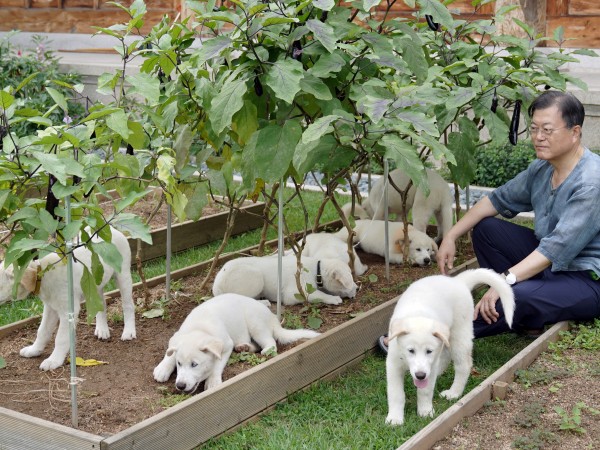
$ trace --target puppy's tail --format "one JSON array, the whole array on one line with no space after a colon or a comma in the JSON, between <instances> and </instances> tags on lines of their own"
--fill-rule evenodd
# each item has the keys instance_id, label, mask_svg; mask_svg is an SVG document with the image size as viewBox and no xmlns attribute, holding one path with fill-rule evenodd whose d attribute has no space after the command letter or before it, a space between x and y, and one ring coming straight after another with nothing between
<instances>
[{"instance_id":1,"label":"puppy's tail","mask_svg":"<svg viewBox=\"0 0 600 450\"><path fill-rule=\"evenodd\" d=\"M481 284L486 284L495 289L500 296L507 324L511 327L514 314L515 306L514 296L512 288L506 282L503 276L490 269L481 269L466 270L454 276L455 279L462 282L471 290Z\"/></svg>"},{"instance_id":2,"label":"puppy's tail","mask_svg":"<svg viewBox=\"0 0 600 450\"><path fill-rule=\"evenodd\" d=\"M313 330L303 329L286 329L277 324L274 330L274 336L277 342L281 344L289 344L297 341L303 339L310 339L316 337L321 334Z\"/></svg>"}]
</instances>

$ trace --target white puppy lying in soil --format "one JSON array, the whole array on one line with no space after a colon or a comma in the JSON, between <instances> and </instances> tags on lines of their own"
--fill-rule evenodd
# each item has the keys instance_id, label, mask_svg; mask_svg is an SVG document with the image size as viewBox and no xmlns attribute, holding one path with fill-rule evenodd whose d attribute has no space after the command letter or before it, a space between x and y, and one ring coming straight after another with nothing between
<instances>
[{"instance_id":1,"label":"white puppy lying in soil","mask_svg":"<svg viewBox=\"0 0 600 450\"><path fill-rule=\"evenodd\" d=\"M232 352L241 352L245 351L266 353L277 349L276 342L287 344L303 339L315 338L319 333L311 330L303 329L288 330L282 327L274 314L264 305L251 298L235 294L225 294L210 299L193 309L184 321L179 329L169 340L168 349L163 359L155 368L153 373L155 381L166 382L177 368L176 388L187 393L192 393L197 389L201 382L205 380L205 390L222 384L222 374Z\"/></svg>"},{"instance_id":2,"label":"white puppy lying in soil","mask_svg":"<svg viewBox=\"0 0 600 450\"><path fill-rule=\"evenodd\" d=\"M273 302L277 300L278 288L277 284L278 262L277 256L271 255L260 257L242 257L226 262L216 276L213 285L213 295L220 295L226 293L235 293L257 299L265 298ZM320 302L337 305L342 303L342 298L352 298L356 295L357 287L354 281L349 267L336 259L320 259L302 256L301 284L305 288L310 284L314 290L308 294L308 302ZM282 278L283 291L282 296L282 305L292 305L301 303L295 277L297 266L297 260L295 255L287 255L283 257Z\"/></svg>"},{"instance_id":3,"label":"white puppy lying in soil","mask_svg":"<svg viewBox=\"0 0 600 450\"><path fill-rule=\"evenodd\" d=\"M348 248L346 240L340 239L338 235L334 233L321 232L317 233L307 234L305 246L301 255L320 259L329 258L338 259L348 265L350 264L350 258L348 252ZM362 275L368 270L368 266L364 265L361 261L355 250L353 248L354 262L354 273L358 276Z\"/></svg>"},{"instance_id":4,"label":"white puppy lying in soil","mask_svg":"<svg viewBox=\"0 0 600 450\"><path fill-rule=\"evenodd\" d=\"M355 223L353 240L363 251L385 257L385 221L379 220L368 220L356 220ZM434 240L426 234L409 225L408 227L409 239L409 256L410 262L422 266L430 265L438 248ZM389 241L389 254L390 262L394 264L403 264L403 252L404 224L401 222L396 222L388 221ZM345 227L335 233L341 240L347 240L348 236L348 232Z\"/></svg>"},{"instance_id":5,"label":"white puppy lying in soil","mask_svg":"<svg viewBox=\"0 0 600 450\"><path fill-rule=\"evenodd\" d=\"M34 343L21 349L20 355L24 357L36 357L41 355L51 338L58 323L58 330L56 334L54 349L50 356L41 363L40 370L52 370L62 366L69 351L67 264L65 260L61 261L57 254L50 254L37 261L32 261L24 273L17 291L17 299L23 299L31 293L38 294L44 306L41 322ZM118 230L111 228L112 242L123 257L119 273L101 260L105 272L97 291L104 302L103 288L114 275L121 295L124 321L124 329L121 336L122 341L136 339L135 318L135 306L132 298L131 259L130 247L126 237ZM82 246L74 250L73 277L74 303L74 314L77 318L84 297L80 283L83 272L82 264L91 269L91 252ZM0 267L0 304L11 298L14 277L12 265L7 268ZM106 303L103 311L97 313L95 335L100 339L107 340L110 336L106 313ZM38 272L43 274L38 284ZM94 242L100 242L100 238L94 238Z\"/></svg>"},{"instance_id":6,"label":"white puppy lying in soil","mask_svg":"<svg viewBox=\"0 0 600 450\"><path fill-rule=\"evenodd\" d=\"M417 389L417 411L419 416L434 416L433 395L437 377L447 368L449 361L453 361L455 374L452 386L439 394L448 399L455 399L462 395L472 367L473 325L474 305L471 290L479 284L486 284L492 287L499 293L507 323L511 326L515 306L513 292L502 276L488 269L466 270L453 277L440 275L426 277L412 283L399 299L390 321L388 352L386 361L388 412L386 423L394 425L403 425L405 400L404 385L404 374L408 370Z\"/></svg>"}]
</instances>

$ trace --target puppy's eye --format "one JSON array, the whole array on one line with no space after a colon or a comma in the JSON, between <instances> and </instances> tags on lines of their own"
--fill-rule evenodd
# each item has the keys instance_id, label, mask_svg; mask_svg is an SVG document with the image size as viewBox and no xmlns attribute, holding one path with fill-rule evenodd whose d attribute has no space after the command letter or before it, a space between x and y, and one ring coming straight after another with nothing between
<instances>
[{"instance_id":1,"label":"puppy's eye","mask_svg":"<svg viewBox=\"0 0 600 450\"><path fill-rule=\"evenodd\" d=\"M431 354L432 352L432 350L428 349L426 350L426 354Z\"/></svg>"},{"instance_id":2,"label":"puppy's eye","mask_svg":"<svg viewBox=\"0 0 600 450\"><path fill-rule=\"evenodd\" d=\"M420 252L421 250L422 249L418 248L415 250Z\"/></svg>"},{"instance_id":3,"label":"puppy's eye","mask_svg":"<svg viewBox=\"0 0 600 450\"><path fill-rule=\"evenodd\" d=\"M192 369L193 368L197 367L198 364L196 362L192 362L191 365Z\"/></svg>"},{"instance_id":4,"label":"puppy's eye","mask_svg":"<svg viewBox=\"0 0 600 450\"><path fill-rule=\"evenodd\" d=\"M179 362L177 362L177 366L180 367L181 367L181 363Z\"/></svg>"},{"instance_id":5,"label":"puppy's eye","mask_svg":"<svg viewBox=\"0 0 600 450\"><path fill-rule=\"evenodd\" d=\"M409 349L408 351L410 352L408 353L415 354L415 350L413 349Z\"/></svg>"}]
</instances>

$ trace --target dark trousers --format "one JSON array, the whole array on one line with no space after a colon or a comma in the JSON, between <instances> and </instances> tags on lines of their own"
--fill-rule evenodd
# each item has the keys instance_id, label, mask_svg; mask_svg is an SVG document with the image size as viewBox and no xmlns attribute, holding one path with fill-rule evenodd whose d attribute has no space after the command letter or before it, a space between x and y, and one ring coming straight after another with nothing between
<instances>
[{"instance_id":1,"label":"dark trousers","mask_svg":"<svg viewBox=\"0 0 600 450\"><path fill-rule=\"evenodd\" d=\"M513 331L541 329L546 325L568 320L583 321L600 317L600 281L593 281L588 271L574 272L553 272L548 268L532 278L515 284L513 290L515 295L516 307L513 323ZM522 260L538 247L539 242L531 229L497 218L485 218L473 230L472 237L474 250L480 267L492 269L498 273L502 273ZM499 300L495 306L501 317L495 323L487 324L480 315L474 322L474 334L476 338L494 335L509 331Z\"/></svg>"}]
</instances>

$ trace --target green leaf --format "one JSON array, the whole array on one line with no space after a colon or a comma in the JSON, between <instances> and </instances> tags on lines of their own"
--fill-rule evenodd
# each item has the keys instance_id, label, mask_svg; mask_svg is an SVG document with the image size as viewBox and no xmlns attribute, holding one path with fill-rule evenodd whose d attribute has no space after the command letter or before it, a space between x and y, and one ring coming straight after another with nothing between
<instances>
[{"instance_id":1,"label":"green leaf","mask_svg":"<svg viewBox=\"0 0 600 450\"><path fill-rule=\"evenodd\" d=\"M347 62L337 53L333 53L331 54L325 54L320 57L316 62L313 67L308 70L308 72L316 77L321 78L325 78L334 77L343 69Z\"/></svg>"},{"instance_id":2,"label":"green leaf","mask_svg":"<svg viewBox=\"0 0 600 450\"><path fill-rule=\"evenodd\" d=\"M14 101L14 97L8 93L2 90L0 90L0 109L5 110L6 110L12 105Z\"/></svg>"},{"instance_id":3,"label":"green leaf","mask_svg":"<svg viewBox=\"0 0 600 450\"><path fill-rule=\"evenodd\" d=\"M221 52L223 50L230 47L232 43L231 39L227 36L220 35L214 38L203 41L202 46L198 52L197 55L199 59L198 64L199 65L219 55Z\"/></svg>"},{"instance_id":4,"label":"green leaf","mask_svg":"<svg viewBox=\"0 0 600 450\"><path fill-rule=\"evenodd\" d=\"M52 88L46 86L46 90L52 98L57 105L63 110L65 114L68 113L68 107L67 102L63 94L62 94L58 91Z\"/></svg>"},{"instance_id":5,"label":"green leaf","mask_svg":"<svg viewBox=\"0 0 600 450\"><path fill-rule=\"evenodd\" d=\"M434 21L449 29L453 28L454 19L448 10L440 0L418 0L419 5L421 5L421 13L424 15L431 15Z\"/></svg>"},{"instance_id":6,"label":"green leaf","mask_svg":"<svg viewBox=\"0 0 600 450\"><path fill-rule=\"evenodd\" d=\"M142 312L142 316L149 319L163 317L165 313L164 308L155 308L150 310Z\"/></svg>"},{"instance_id":7,"label":"green leaf","mask_svg":"<svg viewBox=\"0 0 600 450\"><path fill-rule=\"evenodd\" d=\"M82 264L83 268L83 271L80 283L81 288L86 301L86 310L88 323L92 322L98 312L104 311L104 303L98 291L98 287L88 267Z\"/></svg>"},{"instance_id":8,"label":"green leaf","mask_svg":"<svg viewBox=\"0 0 600 450\"><path fill-rule=\"evenodd\" d=\"M293 165L297 172L302 175L307 173L312 170L318 165L323 165L328 159L330 154L333 153L338 146L336 139L331 135L325 135L319 139L311 141L307 143L299 142L294 152L293 161Z\"/></svg>"},{"instance_id":9,"label":"green leaf","mask_svg":"<svg viewBox=\"0 0 600 450\"><path fill-rule=\"evenodd\" d=\"M135 191L128 192L126 196L118 200L115 205L115 212L120 213L127 208L133 205L138 201L146 196L153 191L152 189L148 188L144 190L139 192Z\"/></svg>"},{"instance_id":10,"label":"green leaf","mask_svg":"<svg viewBox=\"0 0 600 450\"><path fill-rule=\"evenodd\" d=\"M109 242L102 242L92 242L91 246L96 254L101 258L103 262L113 268L116 272L120 273L123 261L123 257L121 253L113 243Z\"/></svg>"},{"instance_id":11,"label":"green leaf","mask_svg":"<svg viewBox=\"0 0 600 450\"><path fill-rule=\"evenodd\" d=\"M313 6L320 9L324 11L330 11L334 8L335 4L335 0L315 0L312 2L312 6Z\"/></svg>"},{"instance_id":12,"label":"green leaf","mask_svg":"<svg viewBox=\"0 0 600 450\"><path fill-rule=\"evenodd\" d=\"M128 139L130 131L128 125L128 118L126 114L123 110L115 112L106 118L106 122L107 126L111 129L117 133L124 139Z\"/></svg>"},{"instance_id":13,"label":"green leaf","mask_svg":"<svg viewBox=\"0 0 600 450\"><path fill-rule=\"evenodd\" d=\"M476 173L476 165L475 154L479 137L479 131L473 121L466 117L459 118L459 132L450 132L447 146L453 153L456 160L456 164L448 164L453 179L459 186L463 188L470 184L475 177Z\"/></svg>"},{"instance_id":14,"label":"green leaf","mask_svg":"<svg viewBox=\"0 0 600 450\"><path fill-rule=\"evenodd\" d=\"M301 89L308 93L313 95L316 98L322 100L331 100L333 97L329 88L322 80L316 77L309 73L305 73L303 78L300 82Z\"/></svg>"},{"instance_id":15,"label":"green leaf","mask_svg":"<svg viewBox=\"0 0 600 450\"><path fill-rule=\"evenodd\" d=\"M40 163L46 172L53 174L62 185L67 185L68 181L68 177L74 175L84 179L85 176L84 169L82 165L73 159L66 157L60 157L54 154L51 154L39 152L35 152L33 155Z\"/></svg>"},{"instance_id":16,"label":"green leaf","mask_svg":"<svg viewBox=\"0 0 600 450\"><path fill-rule=\"evenodd\" d=\"M175 150L176 160L175 168L179 173L189 160L189 154L194 136L190 125L186 123L183 126L177 127L175 134L176 138L172 148Z\"/></svg>"},{"instance_id":17,"label":"green leaf","mask_svg":"<svg viewBox=\"0 0 600 450\"><path fill-rule=\"evenodd\" d=\"M311 19L307 21L305 26L311 31L312 31L315 38L331 53L336 49L336 44L337 40L335 34L334 29L330 26L325 23L315 19Z\"/></svg>"},{"instance_id":18,"label":"green leaf","mask_svg":"<svg viewBox=\"0 0 600 450\"><path fill-rule=\"evenodd\" d=\"M208 202L208 188L207 183L196 183L192 190L186 191L187 201L188 199L185 209L185 213L187 217L191 220L198 220L202 215L202 211L204 207Z\"/></svg>"},{"instance_id":19,"label":"green leaf","mask_svg":"<svg viewBox=\"0 0 600 450\"><path fill-rule=\"evenodd\" d=\"M1 355L0 357L0 369L2 369L6 368L6 361Z\"/></svg>"},{"instance_id":20,"label":"green leaf","mask_svg":"<svg viewBox=\"0 0 600 450\"><path fill-rule=\"evenodd\" d=\"M257 106L251 100L245 100L241 109L234 114L232 118L232 130L236 133L238 138L237 141L240 146L244 146L248 141L252 135L258 128Z\"/></svg>"},{"instance_id":21,"label":"green leaf","mask_svg":"<svg viewBox=\"0 0 600 450\"><path fill-rule=\"evenodd\" d=\"M413 181L425 178L424 177L424 167L419 155L418 149L408 142L395 135L389 134L384 136L380 139L380 143L386 150L385 157L394 161L397 167L402 169ZM419 185L419 183L415 183L415 185Z\"/></svg>"},{"instance_id":22,"label":"green leaf","mask_svg":"<svg viewBox=\"0 0 600 450\"><path fill-rule=\"evenodd\" d=\"M305 144L318 139L325 134L331 131L332 128L330 127L331 123L341 118L341 116L337 115L327 115L329 116L322 117L318 119L312 124L308 126L302 135L302 142Z\"/></svg>"},{"instance_id":23,"label":"green leaf","mask_svg":"<svg viewBox=\"0 0 600 450\"><path fill-rule=\"evenodd\" d=\"M320 328L323 322L321 318L313 316L309 316L307 319L307 323L308 327L315 330Z\"/></svg>"},{"instance_id":24,"label":"green leaf","mask_svg":"<svg viewBox=\"0 0 600 450\"><path fill-rule=\"evenodd\" d=\"M288 17L269 17L262 23L263 27L267 27L271 25L281 24L288 23L297 23L300 21L296 18Z\"/></svg>"},{"instance_id":25,"label":"green leaf","mask_svg":"<svg viewBox=\"0 0 600 450\"><path fill-rule=\"evenodd\" d=\"M111 221L111 225L116 229L120 231L134 239L140 239L148 244L152 244L152 239L149 226L143 223L140 217L130 213L121 213Z\"/></svg>"},{"instance_id":26,"label":"green leaf","mask_svg":"<svg viewBox=\"0 0 600 450\"><path fill-rule=\"evenodd\" d=\"M268 86L273 90L277 98L281 99L291 105L295 96L300 90L300 81L303 77L303 68L302 63L293 59L284 59L276 62L270 67L269 67L265 81Z\"/></svg>"},{"instance_id":27,"label":"green leaf","mask_svg":"<svg viewBox=\"0 0 600 450\"><path fill-rule=\"evenodd\" d=\"M249 164L253 165L253 172L255 177L263 179L268 182L279 181L287 171L291 163L295 148L301 137L301 128L297 121L287 120L283 126L275 125L269 125L257 132L251 141L253 145L249 143L243 155L243 160L245 168Z\"/></svg>"},{"instance_id":28,"label":"green leaf","mask_svg":"<svg viewBox=\"0 0 600 450\"><path fill-rule=\"evenodd\" d=\"M147 100L150 105L155 105L159 103L160 95L160 80L156 77L150 74L141 72L136 75L126 76L126 80L131 86L128 90L128 95L134 94L138 94Z\"/></svg>"},{"instance_id":29,"label":"green leaf","mask_svg":"<svg viewBox=\"0 0 600 450\"><path fill-rule=\"evenodd\" d=\"M209 118L214 132L218 134L231 124L232 118L235 113L241 109L244 103L243 97L247 90L246 84L244 79L237 79L235 80L226 82L222 89L216 95L211 102Z\"/></svg>"}]
</instances>

